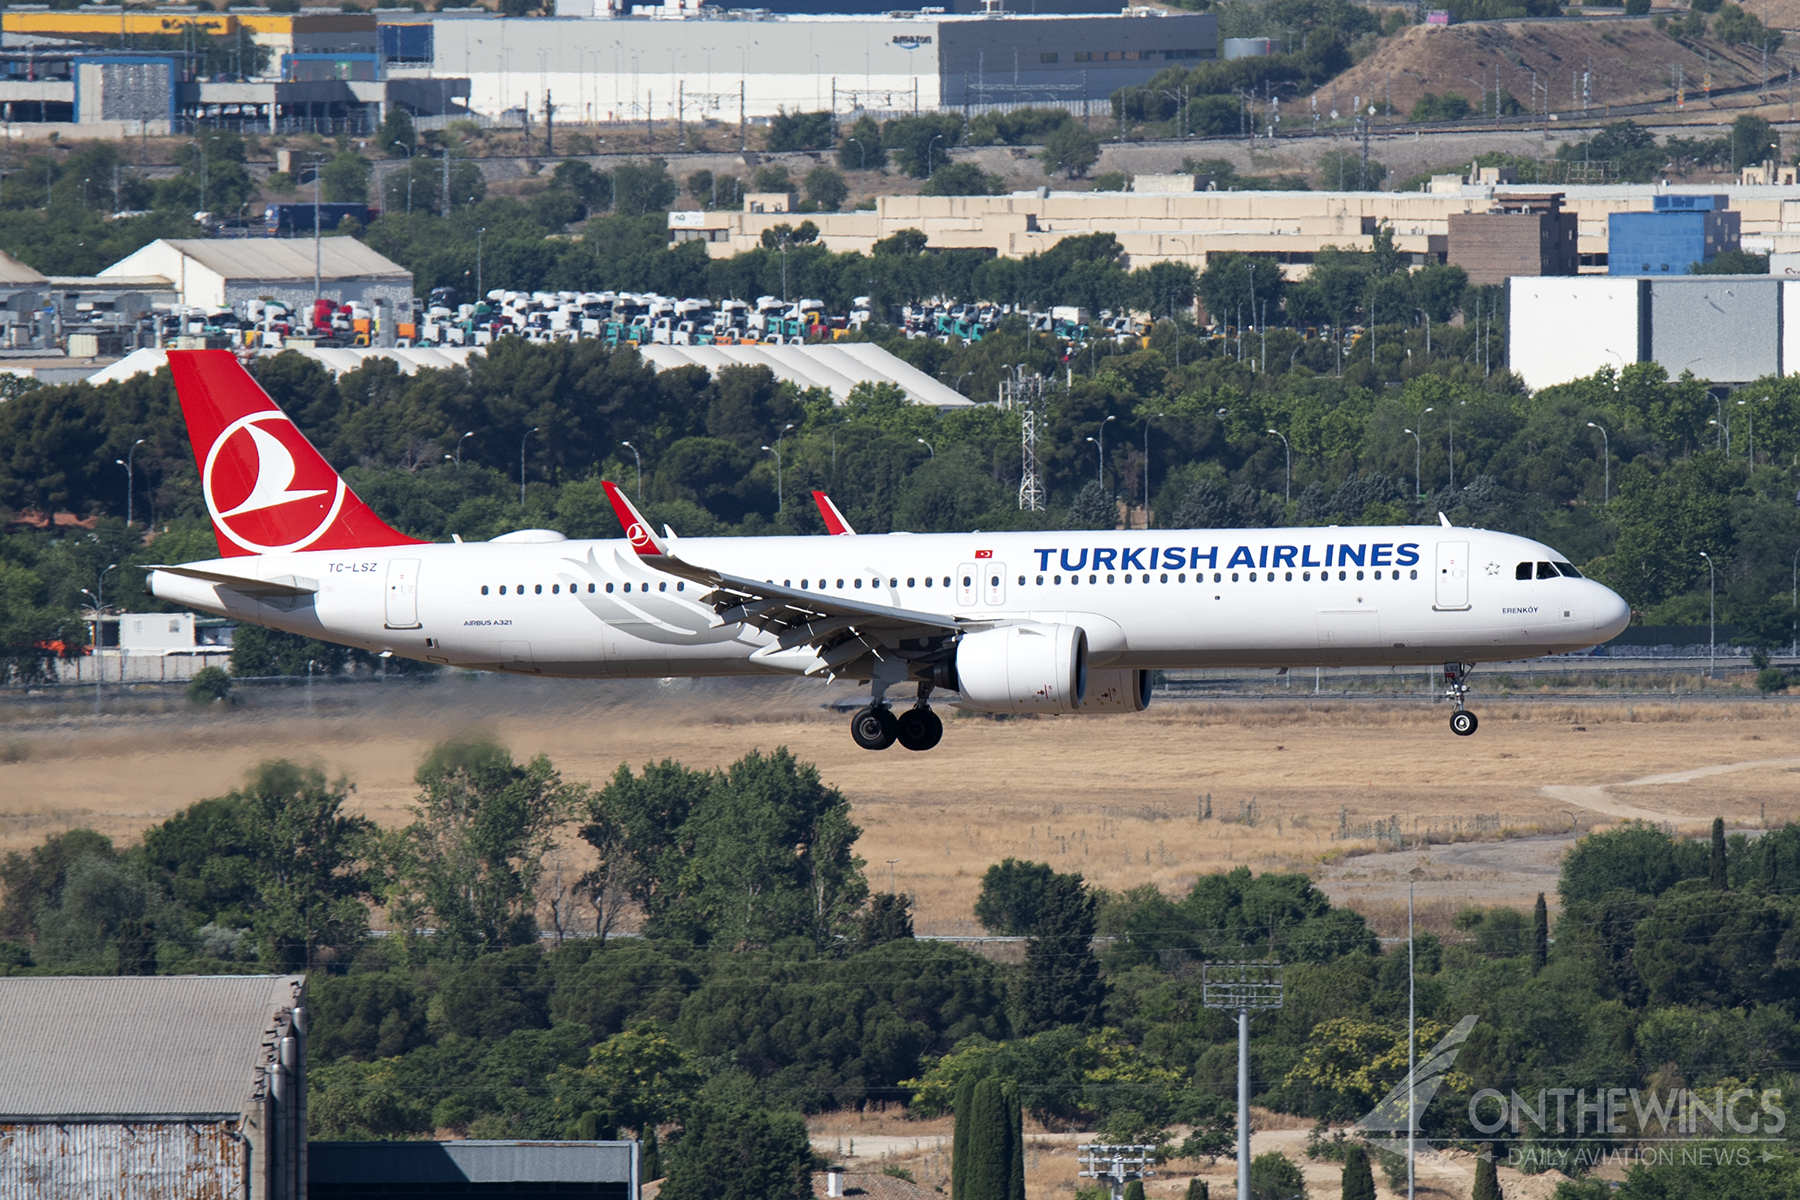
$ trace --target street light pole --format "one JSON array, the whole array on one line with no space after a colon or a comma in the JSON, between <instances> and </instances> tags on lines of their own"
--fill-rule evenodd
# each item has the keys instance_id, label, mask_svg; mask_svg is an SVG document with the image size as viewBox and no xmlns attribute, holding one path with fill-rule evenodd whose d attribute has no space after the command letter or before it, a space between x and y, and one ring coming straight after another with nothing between
<instances>
[{"instance_id":1,"label":"street light pole","mask_svg":"<svg viewBox=\"0 0 1800 1200\"><path fill-rule=\"evenodd\" d=\"M642 500L641 488L642 480L641 455L638 449L629 441L624 441L620 443L623 447L632 449L636 463L636 494L640 504Z\"/></svg>"},{"instance_id":2,"label":"street light pole","mask_svg":"<svg viewBox=\"0 0 1800 1200\"><path fill-rule=\"evenodd\" d=\"M1707 552L1701 551L1700 556L1707 561L1709 569L1709 678L1716 679L1716 664L1715 660L1716 646L1715 630L1716 616L1716 571L1713 560Z\"/></svg>"},{"instance_id":3,"label":"street light pole","mask_svg":"<svg viewBox=\"0 0 1800 1200\"><path fill-rule=\"evenodd\" d=\"M525 503L526 479L526 444L530 436L539 431L539 427L533 427L521 438L521 449L520 502L522 509Z\"/></svg>"},{"instance_id":4,"label":"street light pole","mask_svg":"<svg viewBox=\"0 0 1800 1200\"><path fill-rule=\"evenodd\" d=\"M1144 501L1146 528L1148 528L1151 486L1149 452L1148 448L1150 427L1152 419L1161 419L1165 414L1157 413L1145 419L1144 426ZM1179 338L1178 327L1176 333Z\"/></svg>"},{"instance_id":5,"label":"street light pole","mask_svg":"<svg viewBox=\"0 0 1800 1200\"><path fill-rule=\"evenodd\" d=\"M1402 431L1415 438L1415 500L1422 498L1421 483L1421 472L1422 448L1418 433L1409 428Z\"/></svg>"},{"instance_id":6,"label":"street light pole","mask_svg":"<svg viewBox=\"0 0 1800 1200\"><path fill-rule=\"evenodd\" d=\"M783 458L782 449L784 436L786 432L795 428L794 424L790 423L785 425L778 435L775 446L763 445L761 449L774 453L777 459L777 473L778 515L784 511Z\"/></svg>"},{"instance_id":7,"label":"street light pole","mask_svg":"<svg viewBox=\"0 0 1800 1200\"><path fill-rule=\"evenodd\" d=\"M1109 414L1100 425L1097 442L1100 457L1099 468L1099 483L1104 492L1104 434L1106 425L1115 420L1117 416Z\"/></svg>"},{"instance_id":8,"label":"street light pole","mask_svg":"<svg viewBox=\"0 0 1800 1200\"><path fill-rule=\"evenodd\" d=\"M1283 441L1286 460L1286 480L1284 488L1284 502L1291 502L1291 447L1286 436L1279 431L1271 428L1267 432L1278 437Z\"/></svg>"},{"instance_id":9,"label":"street light pole","mask_svg":"<svg viewBox=\"0 0 1800 1200\"><path fill-rule=\"evenodd\" d=\"M931 162L932 164L932 153L936 141L945 139L943 134L937 134L928 143L928 153L927 172L926 179L930 177L932 173Z\"/></svg>"},{"instance_id":10,"label":"street light pole","mask_svg":"<svg viewBox=\"0 0 1800 1200\"><path fill-rule=\"evenodd\" d=\"M1610 456L1609 439L1607 431L1604 427L1595 422L1587 422L1588 427L1597 429L1602 433L1603 443L1604 474L1603 507L1608 506L1610 497Z\"/></svg>"},{"instance_id":11,"label":"street light pole","mask_svg":"<svg viewBox=\"0 0 1800 1200\"><path fill-rule=\"evenodd\" d=\"M128 476L128 507L127 528L131 527L134 521L134 501L135 497L134 478L134 459L135 449L147 440L139 437L132 445L125 460L115 460L116 464L124 466L127 470Z\"/></svg>"},{"instance_id":12,"label":"street light pole","mask_svg":"<svg viewBox=\"0 0 1800 1200\"><path fill-rule=\"evenodd\" d=\"M931 443L921 437L914 440L919 444L926 445L931 458L935 458L935 450Z\"/></svg>"},{"instance_id":13,"label":"street light pole","mask_svg":"<svg viewBox=\"0 0 1800 1200\"><path fill-rule=\"evenodd\" d=\"M462 443L468 438L474 436L474 431L468 431L459 438L456 444L455 462L458 469L460 469L460 455Z\"/></svg>"},{"instance_id":14,"label":"street light pole","mask_svg":"<svg viewBox=\"0 0 1800 1200\"><path fill-rule=\"evenodd\" d=\"M484 298L482 270L483 264L483 240L485 232L485 226L477 229L478 239L478 249L476 275L476 302L481 303Z\"/></svg>"}]
</instances>

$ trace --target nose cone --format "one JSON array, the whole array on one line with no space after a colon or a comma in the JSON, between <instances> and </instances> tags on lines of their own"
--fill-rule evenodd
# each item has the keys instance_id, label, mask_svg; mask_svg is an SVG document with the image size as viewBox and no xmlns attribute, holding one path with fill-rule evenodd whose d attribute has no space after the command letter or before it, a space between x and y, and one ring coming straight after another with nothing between
<instances>
[{"instance_id":1,"label":"nose cone","mask_svg":"<svg viewBox=\"0 0 1800 1200\"><path fill-rule=\"evenodd\" d=\"M1631 614L1629 606L1622 598L1610 589L1595 583L1594 587L1596 594L1593 601L1594 627L1601 644L1621 634L1629 624Z\"/></svg>"}]
</instances>

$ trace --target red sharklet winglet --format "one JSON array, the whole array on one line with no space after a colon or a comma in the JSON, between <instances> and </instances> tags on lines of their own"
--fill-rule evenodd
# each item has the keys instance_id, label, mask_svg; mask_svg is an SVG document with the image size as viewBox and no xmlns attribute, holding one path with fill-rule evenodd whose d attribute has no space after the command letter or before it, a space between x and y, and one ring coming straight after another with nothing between
<instances>
[{"instance_id":1,"label":"red sharklet winglet","mask_svg":"<svg viewBox=\"0 0 1800 1200\"><path fill-rule=\"evenodd\" d=\"M845 535L855 535L856 532L826 493L820 490L813 490L812 495L829 534L834 536Z\"/></svg>"},{"instance_id":2,"label":"red sharklet winglet","mask_svg":"<svg viewBox=\"0 0 1800 1200\"><path fill-rule=\"evenodd\" d=\"M643 558L663 557L667 555L667 548L661 539L657 537L649 523L616 485L609 481L602 481L605 491L628 541L637 555Z\"/></svg>"},{"instance_id":3,"label":"red sharklet winglet","mask_svg":"<svg viewBox=\"0 0 1800 1200\"><path fill-rule=\"evenodd\" d=\"M424 544L387 526L366 506L228 351L169 351L168 359L199 470L203 494L222 556L231 557L310 550L342 550Z\"/></svg>"}]
</instances>

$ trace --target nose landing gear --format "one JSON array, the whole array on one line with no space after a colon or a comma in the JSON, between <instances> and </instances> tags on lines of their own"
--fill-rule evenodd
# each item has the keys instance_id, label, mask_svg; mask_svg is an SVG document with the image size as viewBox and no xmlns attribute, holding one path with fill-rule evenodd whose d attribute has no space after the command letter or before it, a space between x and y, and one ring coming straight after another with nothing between
<instances>
[{"instance_id":1,"label":"nose landing gear","mask_svg":"<svg viewBox=\"0 0 1800 1200\"><path fill-rule=\"evenodd\" d=\"M1453 733L1459 736L1469 736L1475 733L1478 727L1478 717L1465 708L1465 698L1468 692L1467 679L1474 665L1454 662L1444 664L1445 698L1453 702L1454 710L1450 718L1450 725Z\"/></svg>"},{"instance_id":2,"label":"nose landing gear","mask_svg":"<svg viewBox=\"0 0 1800 1200\"><path fill-rule=\"evenodd\" d=\"M932 686L922 682L915 705L897 716L887 704L883 695L875 697L871 705L856 712L852 719L852 737L859 747L869 750L885 750L896 742L911 751L924 751L935 747L941 740L944 731L942 721L927 703Z\"/></svg>"}]
</instances>

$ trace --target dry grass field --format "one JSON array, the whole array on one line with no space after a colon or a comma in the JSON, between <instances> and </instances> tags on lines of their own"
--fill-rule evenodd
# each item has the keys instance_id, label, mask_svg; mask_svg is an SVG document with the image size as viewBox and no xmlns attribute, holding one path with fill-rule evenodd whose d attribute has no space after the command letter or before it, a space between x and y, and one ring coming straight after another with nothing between
<instances>
[{"instance_id":1,"label":"dry grass field","mask_svg":"<svg viewBox=\"0 0 1800 1200\"><path fill-rule=\"evenodd\" d=\"M1787 701L1543 704L1476 697L1483 724L1472 739L1452 737L1442 707L1419 702L1263 700L1160 705L1133 717L951 720L942 746L924 755L856 750L841 715L820 704L849 690L774 683L602 684L458 677L422 684L319 687L310 705L303 689L249 691L238 709L193 711L177 701L108 697L108 716L72 702L15 703L0 716L0 851L35 845L48 832L86 824L125 842L193 800L225 792L262 758L289 757L350 778L359 808L385 824L406 820L414 767L431 744L450 735L486 732L524 755L546 752L570 780L600 783L620 765L672 758L692 766L726 765L751 749L789 746L853 801L872 882L895 884L915 896L920 933L976 933L969 916L982 871L1006 855L1036 858L1115 890L1150 882L1174 894L1201 873L1238 866L1311 871L1332 894L1367 911L1387 933L1403 918L1406 872L1421 866L1420 910L1435 924L1466 902L1529 904L1537 890L1554 891L1555 864L1572 828L1641 816L1699 832L1715 813L1744 828L1800 818L1800 721ZM1353 833L1398 820L1406 851L1369 854L1377 842ZM1479 830L1480 841L1413 848L1418 837Z\"/></svg>"}]
</instances>

